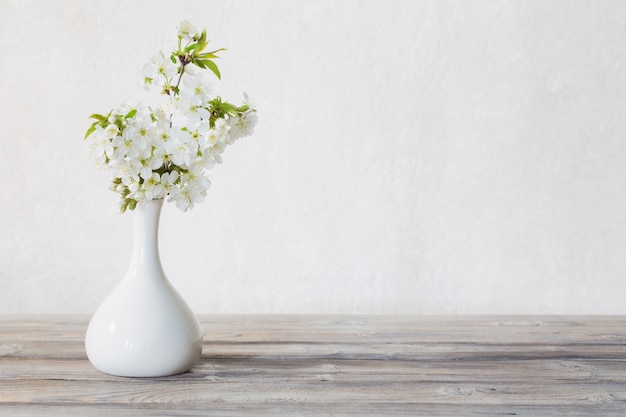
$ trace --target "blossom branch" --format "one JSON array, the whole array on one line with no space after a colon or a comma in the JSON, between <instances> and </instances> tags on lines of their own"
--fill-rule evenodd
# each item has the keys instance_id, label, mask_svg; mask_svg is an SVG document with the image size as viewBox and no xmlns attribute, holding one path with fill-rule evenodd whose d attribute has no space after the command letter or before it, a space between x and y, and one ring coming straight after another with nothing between
<instances>
[{"instance_id":1,"label":"blossom branch","mask_svg":"<svg viewBox=\"0 0 626 417\"><path fill-rule=\"evenodd\" d=\"M146 89L156 84L170 99L170 107L124 106L112 110L107 114L94 114L90 116L94 121L85 134L91 148L91 154L98 164L107 168L112 175L111 188L121 195L120 211L133 210L145 200L167 198L183 211L193 208L195 204L203 201L210 186L208 171L217 163L221 163L223 150L238 139L252 134L257 121L256 110L248 102L247 95L242 106L235 106L214 95L214 89L205 74L211 71L218 79L222 76L213 60L222 49L204 53L207 43L205 30L199 32L184 20L178 27L178 49L167 57L162 51L157 52L143 68L142 75ZM194 64L197 68L189 72L189 64ZM183 39L187 42L182 48Z\"/></svg>"}]
</instances>

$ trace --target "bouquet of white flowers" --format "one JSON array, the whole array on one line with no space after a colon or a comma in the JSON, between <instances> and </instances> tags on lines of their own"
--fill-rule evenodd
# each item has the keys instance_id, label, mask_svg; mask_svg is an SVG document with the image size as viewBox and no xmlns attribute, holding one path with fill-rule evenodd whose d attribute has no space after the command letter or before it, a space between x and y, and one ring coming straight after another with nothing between
<instances>
[{"instance_id":1,"label":"bouquet of white flowers","mask_svg":"<svg viewBox=\"0 0 626 417\"><path fill-rule=\"evenodd\" d=\"M161 51L157 52L143 68L142 72L145 88L158 87L165 100L156 106L138 105L123 105L105 114L92 114L93 122L85 136L91 146L91 154L98 164L107 168L112 176L112 189L121 194L120 211L132 210L145 200L168 198L184 211L203 201L210 185L206 172L216 164L222 162L221 154L226 147L238 139L252 134L257 121L256 111L244 93L244 103L238 107L217 97L208 75L222 78L214 60L222 49L207 52L206 29L199 33L187 20L179 24L177 49L168 56Z\"/></svg>"}]
</instances>

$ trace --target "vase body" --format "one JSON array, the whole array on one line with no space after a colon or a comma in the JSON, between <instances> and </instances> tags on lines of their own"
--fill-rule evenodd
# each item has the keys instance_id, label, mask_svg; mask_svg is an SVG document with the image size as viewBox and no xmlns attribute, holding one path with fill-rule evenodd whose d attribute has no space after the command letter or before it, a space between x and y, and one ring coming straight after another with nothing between
<instances>
[{"instance_id":1,"label":"vase body","mask_svg":"<svg viewBox=\"0 0 626 417\"><path fill-rule=\"evenodd\" d=\"M133 211L134 242L131 263L124 277L96 311L89 324L85 339L86 353L91 363L103 373L129 377L156 377L178 374L188 370L200 359L203 334L199 322L188 305L166 278L161 265L158 248L158 223L163 200L149 200Z\"/></svg>"}]
</instances>

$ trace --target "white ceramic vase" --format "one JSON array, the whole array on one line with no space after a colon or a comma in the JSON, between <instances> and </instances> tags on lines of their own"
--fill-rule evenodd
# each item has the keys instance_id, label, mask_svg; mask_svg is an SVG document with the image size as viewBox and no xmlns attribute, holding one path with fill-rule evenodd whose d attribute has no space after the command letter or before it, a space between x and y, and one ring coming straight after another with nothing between
<instances>
[{"instance_id":1,"label":"white ceramic vase","mask_svg":"<svg viewBox=\"0 0 626 417\"><path fill-rule=\"evenodd\" d=\"M187 371L199 360L202 349L202 329L195 315L184 300L170 283L165 275L161 265L158 248L158 225L163 199L147 201L133 211L134 243L131 262L124 278L100 306L90 321L85 338L85 347L88 358L97 369L108 374L130 377L157 377L178 374Z\"/></svg>"}]
</instances>

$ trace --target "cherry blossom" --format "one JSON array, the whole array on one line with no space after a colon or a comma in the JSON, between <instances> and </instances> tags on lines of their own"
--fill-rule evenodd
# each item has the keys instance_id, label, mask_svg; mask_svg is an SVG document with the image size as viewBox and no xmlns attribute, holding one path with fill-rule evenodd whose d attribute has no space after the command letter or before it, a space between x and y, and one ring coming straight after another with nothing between
<instances>
[{"instance_id":1,"label":"cherry blossom","mask_svg":"<svg viewBox=\"0 0 626 417\"><path fill-rule=\"evenodd\" d=\"M222 49L206 52L206 30L200 32L186 20L178 26L178 47L170 56L158 50L140 72L147 90L156 85L163 99L153 106L140 103L136 105L124 104L106 114L94 114L90 117L95 119L85 136L90 146L90 154L97 164L108 169L112 177L111 189L121 195L120 204L121 211L130 210L147 200L167 198L183 211L187 211L205 199L211 184L208 175L209 170L222 161L222 152L239 138L252 134L257 121L256 110L245 93L243 105L237 106L226 102L216 95L215 88L207 73L220 78L220 73L213 61Z\"/></svg>"}]
</instances>

